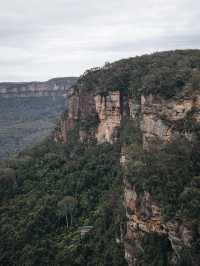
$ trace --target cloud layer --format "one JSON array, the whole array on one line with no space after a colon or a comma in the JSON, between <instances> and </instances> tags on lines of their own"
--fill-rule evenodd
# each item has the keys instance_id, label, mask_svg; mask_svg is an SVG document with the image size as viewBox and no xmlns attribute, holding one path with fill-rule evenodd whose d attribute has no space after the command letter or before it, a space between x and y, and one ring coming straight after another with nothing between
<instances>
[{"instance_id":1,"label":"cloud layer","mask_svg":"<svg viewBox=\"0 0 200 266\"><path fill-rule=\"evenodd\" d=\"M79 75L86 69L95 66L103 65L105 61L114 61L119 59L156 51L173 49L200 48L200 4L199 0L145 0L141 1L135 0L56 0L0 0L1 13L0 16L0 81L45 80L52 77L61 76Z\"/></svg>"}]
</instances>

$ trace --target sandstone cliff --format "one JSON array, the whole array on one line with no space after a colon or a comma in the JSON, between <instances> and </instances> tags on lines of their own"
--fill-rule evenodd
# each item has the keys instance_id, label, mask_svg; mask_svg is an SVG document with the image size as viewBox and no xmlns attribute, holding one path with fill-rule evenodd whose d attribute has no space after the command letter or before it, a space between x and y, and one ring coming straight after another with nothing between
<instances>
[{"instance_id":1,"label":"sandstone cliff","mask_svg":"<svg viewBox=\"0 0 200 266\"><path fill-rule=\"evenodd\" d=\"M107 142L114 143L119 140L121 128L124 120L128 118L130 124L137 124L142 136L142 144L144 150L150 150L152 145L159 147L161 145L172 142L176 137L185 138L189 141L198 140L200 117L200 92L199 94L200 82L199 73L196 67L189 65L187 69L181 72L178 65L174 72L163 67L163 72L159 73L158 76L153 76L151 68L145 65L144 77L141 78L141 72L135 74L133 61L124 64L124 62L115 63L107 68L102 69L89 72L79 80L78 85L72 89L68 99L68 110L62 120L59 128L55 133L55 139L62 141L67 142L69 137L70 133L75 134L75 129L79 141L85 142L93 140L98 143ZM168 247L168 265L177 265L181 250L192 247L199 237L200 234L199 227L186 217L185 219L174 217L166 221L163 220L162 216L160 203L147 191L136 191L135 184L128 181L124 175L124 205L126 210L127 222L127 230L124 237L125 249L125 255L129 265L138 265L137 256L138 250L143 250L142 244L142 240L146 234L155 234L164 241ZM123 154L121 161L124 168L126 168L126 154ZM167 73L171 79L169 83L169 87L165 86L169 82L166 78ZM138 82L129 80L134 78L138 80L139 75L141 80ZM126 69L128 63L132 66L131 70ZM196 265L198 259L194 259L192 264ZM163 57L167 60L168 60L168 53ZM130 87L136 87L134 92ZM159 62L164 62L162 57ZM158 65L158 72L160 71L159 64ZM200 61L198 56L198 65Z\"/></svg>"},{"instance_id":2,"label":"sandstone cliff","mask_svg":"<svg viewBox=\"0 0 200 266\"><path fill-rule=\"evenodd\" d=\"M142 94L139 100L132 97L126 98L121 91L111 91L106 94L95 94L92 92L78 92L74 89L71 89L71 96L69 93L68 102L68 110L63 120L61 121L62 127L60 132L62 140L67 141L67 132L73 129L78 123L83 124L88 121L98 120L95 128L89 127L90 132L96 139L98 143L104 142L108 142L112 143L116 137L124 117L128 117L132 119L132 121L139 120L143 138L143 144L144 148L154 141L168 142L173 139L176 135L183 135L190 139L195 136L191 128L187 128L186 124L189 120L194 122L194 124L198 125L200 121L200 96L198 91L195 91L190 95L185 94L177 99L165 99L159 96L155 96L151 94L147 96L143 95ZM86 130L83 129L79 131L79 135L83 135ZM87 138L88 134L85 134L85 138Z\"/></svg>"},{"instance_id":3,"label":"sandstone cliff","mask_svg":"<svg viewBox=\"0 0 200 266\"><path fill-rule=\"evenodd\" d=\"M61 122L60 132L56 132L56 137L62 141L67 142L68 132L78 126L78 131L79 137L81 141L86 141L91 139L96 139L98 143L107 142L113 143L114 137L114 133L120 126L120 122L122 117L121 106L120 91L113 92L109 92L105 95L99 94L96 95L91 92L77 92L72 90L71 94L68 98L68 110L64 118Z\"/></svg>"},{"instance_id":4,"label":"sandstone cliff","mask_svg":"<svg viewBox=\"0 0 200 266\"><path fill-rule=\"evenodd\" d=\"M143 240L146 235L155 235L165 240L168 245L167 256L168 265L177 265L181 253L183 249L191 249L194 244L197 240L199 236L199 229L195 228L195 224L192 220L188 219L180 219L179 217L175 217L172 219L167 221L163 221L161 213L161 208L159 202L154 200L150 193L146 191L142 193L137 193L135 189L134 185L130 184L125 177L124 182L124 202L126 210L127 223L126 234L124 239L125 249L125 256L129 265L138 265L138 249L143 249ZM193 257L193 264L189 265L198 265L198 258Z\"/></svg>"}]
</instances>

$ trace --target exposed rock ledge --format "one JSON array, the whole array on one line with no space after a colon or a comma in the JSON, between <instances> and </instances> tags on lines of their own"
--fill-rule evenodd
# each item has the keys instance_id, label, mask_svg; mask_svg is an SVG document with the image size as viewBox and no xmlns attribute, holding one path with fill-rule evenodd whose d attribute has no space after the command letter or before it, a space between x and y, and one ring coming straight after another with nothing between
<instances>
[{"instance_id":1,"label":"exposed rock ledge","mask_svg":"<svg viewBox=\"0 0 200 266\"><path fill-rule=\"evenodd\" d=\"M170 241L173 252L169 254L171 262L170 266L171 265L176 265L177 260L180 251L183 247L187 247L191 248L196 233L194 228L192 222L188 221L184 221L179 219L173 219L167 222L164 222L161 217L161 211L159 203L153 200L151 196L147 191L142 194L137 194L134 185L132 185L124 178L124 201L126 212L127 220L127 229L125 239L125 255L129 265L132 266L137 265L137 258L136 253L135 246L142 248L142 237L146 234L155 233L159 235L164 237ZM131 241L134 245L129 244Z\"/></svg>"},{"instance_id":2,"label":"exposed rock ledge","mask_svg":"<svg viewBox=\"0 0 200 266\"><path fill-rule=\"evenodd\" d=\"M178 122L183 121L191 111L191 117L196 123L200 123L200 96L196 92L195 94L188 96L183 97L177 100L173 99L169 99L167 100L162 98L158 96L154 96L150 95L141 97L141 103L142 121L141 126L143 133L143 143L146 148L151 140L155 139L159 139L166 142L171 141L172 137L179 133L179 129L177 126ZM190 137L189 132L184 132L184 134Z\"/></svg>"},{"instance_id":3,"label":"exposed rock ledge","mask_svg":"<svg viewBox=\"0 0 200 266\"><path fill-rule=\"evenodd\" d=\"M81 141L85 141L89 138L96 138L98 143L108 142L112 143L115 130L120 126L122 116L121 112L120 97L120 92L110 92L105 95L94 95L91 93L80 92L73 91L68 99L68 109L67 113L65 117L61 122L61 127L60 132L56 132L56 139L59 139L67 143L68 132L74 128L78 123L85 123L88 121L98 120L98 125L94 128L91 127L88 131L81 128L79 130L79 136Z\"/></svg>"},{"instance_id":4,"label":"exposed rock ledge","mask_svg":"<svg viewBox=\"0 0 200 266\"><path fill-rule=\"evenodd\" d=\"M200 123L200 95L196 92L189 96L183 96L178 99L165 99L158 96L149 95L147 96L142 95L140 100L124 97L124 95L118 91L111 91L106 94L93 94L92 92L72 90L70 95L68 97L68 112L61 122L61 126L59 134L59 139L67 142L67 136L69 131L74 128L77 122L84 122L98 118L98 124L96 128L90 128L88 132L81 128L79 133L81 141L91 137L96 138L97 142L101 143L106 141L112 143L115 139L117 135L117 130L120 126L123 117L128 115L134 120L139 118L143 139L144 148L147 148L150 143L155 140L165 142L169 142L172 138L178 134L183 134L187 137L190 138L194 137L192 132L185 129L183 130L180 125L185 123L185 119L190 115L190 118L196 123Z\"/></svg>"}]
</instances>

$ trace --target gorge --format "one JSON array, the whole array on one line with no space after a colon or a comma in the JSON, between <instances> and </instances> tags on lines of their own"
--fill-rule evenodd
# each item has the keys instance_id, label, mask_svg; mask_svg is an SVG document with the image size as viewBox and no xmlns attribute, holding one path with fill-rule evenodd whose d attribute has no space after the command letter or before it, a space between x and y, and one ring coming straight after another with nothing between
<instances>
[{"instance_id":1,"label":"gorge","mask_svg":"<svg viewBox=\"0 0 200 266\"><path fill-rule=\"evenodd\" d=\"M52 79L46 82L14 82L0 83L0 141L1 147L0 154L0 158L5 158L30 146L37 142L39 142L50 134L55 126L56 121L64 111L66 107L66 95L69 88L76 82L77 78L73 77L66 78L58 78Z\"/></svg>"}]
</instances>

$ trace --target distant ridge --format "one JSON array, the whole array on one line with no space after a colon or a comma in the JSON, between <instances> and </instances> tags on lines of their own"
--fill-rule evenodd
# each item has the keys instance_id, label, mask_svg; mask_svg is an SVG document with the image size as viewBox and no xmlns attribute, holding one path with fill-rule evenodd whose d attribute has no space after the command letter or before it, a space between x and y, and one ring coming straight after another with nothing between
<instances>
[{"instance_id":1,"label":"distant ridge","mask_svg":"<svg viewBox=\"0 0 200 266\"><path fill-rule=\"evenodd\" d=\"M43 96L66 96L66 92L69 88L75 84L78 78L76 77L62 77L60 78L54 78L44 82L35 81L29 82L0 82L0 97L24 97Z\"/></svg>"}]
</instances>

